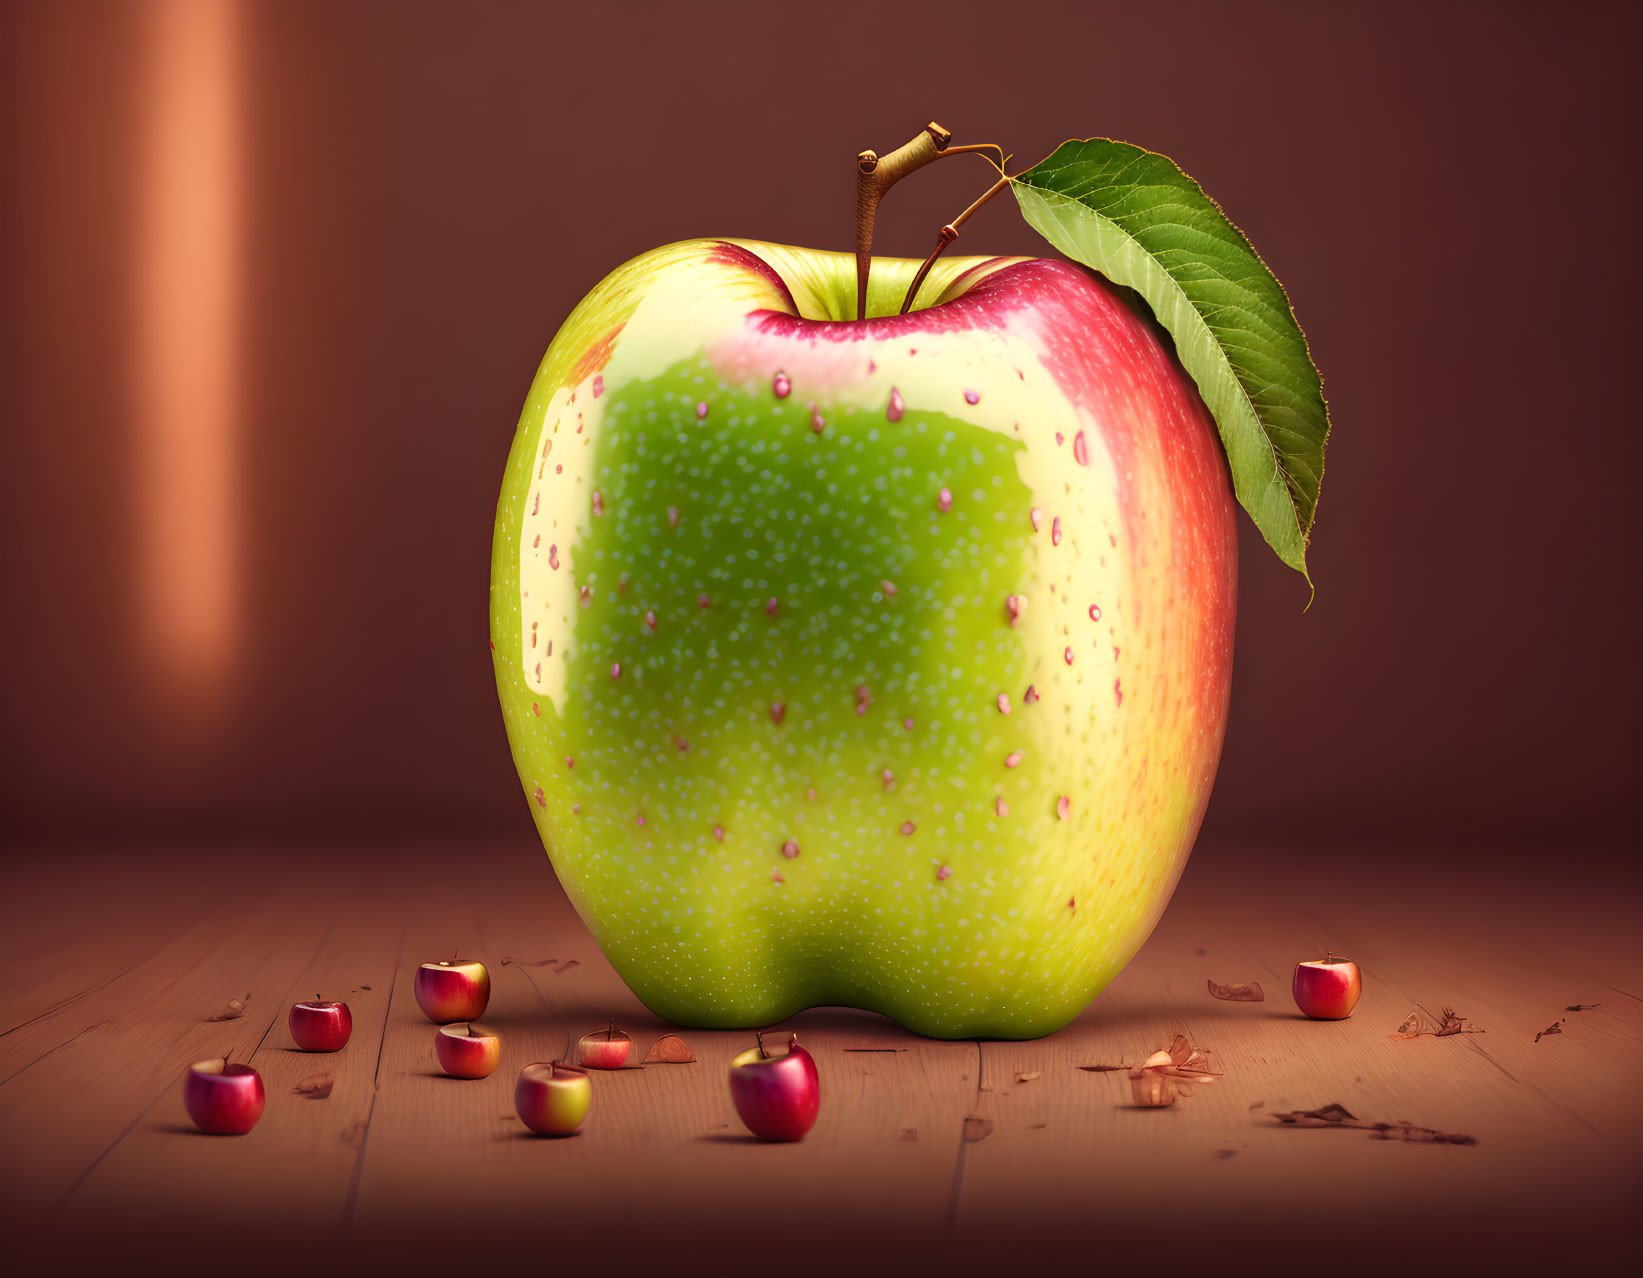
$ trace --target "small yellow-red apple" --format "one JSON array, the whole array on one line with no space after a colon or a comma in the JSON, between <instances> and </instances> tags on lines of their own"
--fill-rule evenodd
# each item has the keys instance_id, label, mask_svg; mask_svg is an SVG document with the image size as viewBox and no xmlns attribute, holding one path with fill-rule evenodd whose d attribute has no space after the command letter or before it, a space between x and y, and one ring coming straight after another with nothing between
<instances>
[{"instance_id":1,"label":"small yellow-red apple","mask_svg":"<svg viewBox=\"0 0 1643 1278\"><path fill-rule=\"evenodd\" d=\"M471 960L453 959L421 964L415 978L414 993L418 1005L426 1016L436 1023L472 1021L483 1015L488 1005L491 985L487 969L481 962Z\"/></svg>"},{"instance_id":2,"label":"small yellow-red apple","mask_svg":"<svg viewBox=\"0 0 1643 1278\"><path fill-rule=\"evenodd\" d=\"M582 1068L613 1070L622 1068L629 1056L632 1045L631 1037L626 1032L615 1030L613 1022L605 1031L596 1031L583 1036L578 1045L578 1063Z\"/></svg>"},{"instance_id":3,"label":"small yellow-red apple","mask_svg":"<svg viewBox=\"0 0 1643 1278\"><path fill-rule=\"evenodd\" d=\"M481 1079L489 1076L498 1065L500 1053L500 1038L489 1031L472 1024L459 1023L441 1026L436 1035L436 1054L442 1070L451 1077L467 1079Z\"/></svg>"},{"instance_id":4,"label":"small yellow-red apple","mask_svg":"<svg viewBox=\"0 0 1643 1278\"><path fill-rule=\"evenodd\" d=\"M530 1130L540 1135L567 1136L577 1132L585 1120L591 1101L591 1085L586 1071L557 1062L529 1064L520 1074L515 1091L515 1105L520 1118Z\"/></svg>"},{"instance_id":5,"label":"small yellow-red apple","mask_svg":"<svg viewBox=\"0 0 1643 1278\"><path fill-rule=\"evenodd\" d=\"M1292 988L1294 1000L1301 1012L1312 1019L1344 1019L1350 1015L1362 992L1361 974L1355 962L1337 957L1330 953L1325 959L1302 962L1295 969Z\"/></svg>"}]
</instances>

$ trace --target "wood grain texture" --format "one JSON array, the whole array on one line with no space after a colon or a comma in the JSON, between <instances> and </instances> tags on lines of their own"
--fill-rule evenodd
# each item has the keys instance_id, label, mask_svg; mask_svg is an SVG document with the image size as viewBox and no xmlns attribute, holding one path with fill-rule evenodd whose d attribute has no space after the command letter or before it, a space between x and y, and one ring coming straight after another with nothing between
<instances>
[{"instance_id":1,"label":"wood grain texture","mask_svg":"<svg viewBox=\"0 0 1643 1278\"><path fill-rule=\"evenodd\" d=\"M1483 891L1430 860L1381 849L1310 859L1251 849L1202 850L1144 952L1071 1028L1038 1042L931 1042L865 1012L815 1008L788 1024L817 1058L825 1094L818 1128L798 1145L764 1145L745 1136L729 1100L725 1068L748 1034L683 1031L698 1060L594 1074L594 1105L582 1134L562 1141L530 1136L513 1114L512 1085L524 1064L556 1058L612 1018L635 1037L634 1063L670 1029L640 1006L599 953L534 847L262 849L252 888L216 882L212 858L177 851L157 886L119 875L99 897L67 859L28 870L31 908L8 919L7 949L40 992L13 995L14 1027L0 1038L0 1118L7 1212L72 1238L115 1223L127 1239L302 1229L330 1240L328 1254L385 1257L448 1230L530 1250L548 1210L580 1239L620 1238L628 1256L636 1210L650 1241L727 1238L762 1247L805 1236L810 1260L870 1237L968 1260L1021 1247L1085 1246L1095 1219L1108 1254L1121 1237L1141 1256L1182 1229L1220 1242L1330 1234L1339 1211L1406 1240L1464 1235L1470 1255L1511 1254L1532 1235L1565 1249L1630 1243L1643 1143L1643 957L1636 938L1637 886L1625 878L1594 894L1573 875L1548 887L1524 864ZM417 963L455 950L488 962L494 999L482 1022L503 1035L501 1067L486 1081L443 1077L411 988ZM188 1062L229 1049L261 1070L269 1096L264 1120L245 1138L204 1137L188 1126L179 1086ZM1225 1074L1164 1110L1132 1107L1126 1074L1080 1067L1133 1064L1180 1034L1217 1054ZM1366 995L1349 1021L1322 1024L1298 1016L1287 993L1292 964L1326 945L1360 960ZM1279 1125L1273 1113L1333 1102L1371 1120L1405 1121L1477 1137L1473 1147L1421 1145ZM334 1056L296 1052L284 1024L288 1004L318 993L350 1002L354 1039ZM1388 1037L1415 1004L1454 1007L1486 1033L1398 1042ZM1218 1002L1205 989L1208 981L1261 981L1264 1003ZM335 1073L330 1097L310 1100L292 1089L312 1072ZM224 1023L203 1019L249 992L247 1015ZM1561 1016L1561 1034L1533 1038Z\"/></svg>"}]
</instances>

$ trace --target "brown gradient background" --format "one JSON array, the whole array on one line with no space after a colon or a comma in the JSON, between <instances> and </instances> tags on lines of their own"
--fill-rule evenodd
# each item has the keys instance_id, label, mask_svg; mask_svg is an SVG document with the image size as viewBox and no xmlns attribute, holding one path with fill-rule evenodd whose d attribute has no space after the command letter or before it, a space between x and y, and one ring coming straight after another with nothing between
<instances>
[{"instance_id":1,"label":"brown gradient background","mask_svg":"<svg viewBox=\"0 0 1643 1278\"><path fill-rule=\"evenodd\" d=\"M843 250L851 245L854 154L896 146L933 117L967 140L1001 140L1026 165L1070 135L1112 134L1171 154L1225 205L1288 287L1326 377L1335 430L1313 550L1316 603L1243 522L1242 598L1232 720L1205 841L1405 840L1488 861L1506 848L1600 846L1625 856L1634 829L1640 713L1638 302L1639 17L1635 5L1168 4L664 5L267 2L243 5L237 73L240 203L234 482L236 634L221 682L179 687L138 637L146 578L139 572L137 206L149 163L138 147L150 13L139 3L7 3L0 12L0 366L4 813L15 847L90 838L529 835L492 688L486 619L490 522L513 425L539 357L572 305L608 270L647 247L692 235L735 234ZM914 255L987 183L985 168L955 160L899 188L880 216L880 251ZM956 252L1041 252L1007 199L969 223Z\"/></svg>"}]
</instances>

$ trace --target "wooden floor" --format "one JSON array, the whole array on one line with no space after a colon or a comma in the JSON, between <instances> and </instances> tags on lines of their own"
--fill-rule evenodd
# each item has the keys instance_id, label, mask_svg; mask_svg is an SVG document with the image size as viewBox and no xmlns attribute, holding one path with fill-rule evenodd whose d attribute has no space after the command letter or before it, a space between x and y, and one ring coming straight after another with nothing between
<instances>
[{"instance_id":1,"label":"wooden floor","mask_svg":"<svg viewBox=\"0 0 1643 1278\"><path fill-rule=\"evenodd\" d=\"M320 1259L388 1246L538 1247L544 1260L589 1244L626 1259L685 1240L756 1246L758 1267L888 1238L978 1258L989 1247L1100 1256L1122 1245L1159 1265L1223 1266L1230 1246L1253 1248L1279 1272L1321 1253L1383 1265L1419 1259L1546 1255L1550 1265L1636 1242L1643 1144L1643 959L1638 888L1575 852L1503 855L1488 871L1451 869L1442 849L1351 849L1303 856L1250 848L1200 847L1165 918L1135 963L1071 1028L1040 1042L930 1042L869 1014L820 1008L792 1021L819 1064L824 1098L818 1127L798 1146L763 1146L744 1136L728 1097L725 1065L749 1035L689 1032L697 1062L599 1074L585 1132L562 1142L529 1137L510 1104L516 1072L614 1016L645 1048L665 1030L616 979L559 891L538 847L504 846L19 850L4 870L4 973L0 991L0 1145L7 1230L60 1257L214 1238L239 1272L276 1256ZM503 1065L484 1082L443 1078L410 990L416 963L459 949L491 964ZM188 1125L179 1088L186 1064L227 1050L261 1070L270 1098L260 1126L244 1138L206 1138ZM1126 1074L1082 1067L1135 1063L1180 1033L1218 1055L1225 1077L1162 1111L1131 1108ZM1287 993L1291 966L1328 946L1361 962L1366 994L1350 1021L1315 1024L1298 1016ZM1404 1121L1477 1138L1474 1146L1388 1142L1363 1131L1289 1128L1272 1115L1338 1102L1365 1120ZM352 1004L354 1040L335 1057L296 1052L284 1026L289 1003L320 993ZM1453 1037L1389 1038L1415 1006L1454 1008L1487 1032ZM1226 1003L1209 997L1205 980L1262 982L1265 1003ZM309 1100L292 1089L315 1071L335 1071L330 1096ZM504 958L578 960L566 970L501 963ZM243 1018L209 1021L233 998L248 998Z\"/></svg>"}]
</instances>

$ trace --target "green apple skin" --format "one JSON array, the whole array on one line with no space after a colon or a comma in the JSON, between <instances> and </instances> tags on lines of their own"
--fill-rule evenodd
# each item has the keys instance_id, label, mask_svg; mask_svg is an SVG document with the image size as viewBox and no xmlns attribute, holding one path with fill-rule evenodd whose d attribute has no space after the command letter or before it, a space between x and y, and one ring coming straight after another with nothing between
<instances>
[{"instance_id":1,"label":"green apple skin","mask_svg":"<svg viewBox=\"0 0 1643 1278\"><path fill-rule=\"evenodd\" d=\"M701 240L662 247L615 270L574 311L541 363L517 430L500 499L491 572L493 662L506 725L524 793L561 883L616 970L652 1011L681 1026L768 1026L812 1005L874 1009L931 1038L1035 1038L1069 1023L1134 955L1168 901L1202 819L1222 745L1230 688L1236 588L1235 514L1224 460L1209 413L1157 330L1095 276L1062 262L964 257L937 263L911 314L895 314L916 262L876 260L866 321L855 322L853 258L743 240Z\"/></svg>"}]
</instances>

